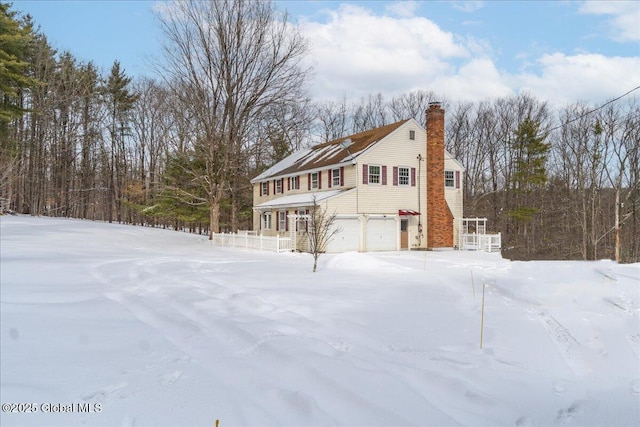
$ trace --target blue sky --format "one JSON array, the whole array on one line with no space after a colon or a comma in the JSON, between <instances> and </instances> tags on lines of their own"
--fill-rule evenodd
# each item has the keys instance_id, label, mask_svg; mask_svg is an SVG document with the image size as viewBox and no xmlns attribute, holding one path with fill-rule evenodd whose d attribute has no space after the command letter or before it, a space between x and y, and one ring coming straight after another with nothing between
<instances>
[{"instance_id":1,"label":"blue sky","mask_svg":"<svg viewBox=\"0 0 640 427\"><path fill-rule=\"evenodd\" d=\"M560 105L580 100L597 104L622 94L640 84L640 2L553 1L428 1L424 2L402 1L277 1L278 8L288 9L292 21L298 24L310 43L309 63L316 69L309 87L314 98L336 99L343 96L352 99L380 92L386 97L416 89L432 90L448 99L475 101L528 91L542 99ZM70 51L82 61L93 61L106 71L117 58L129 74L134 76L153 75L149 62L160 57L160 32L154 15L158 1L14 1L13 9L30 14L55 48Z\"/></svg>"}]
</instances>

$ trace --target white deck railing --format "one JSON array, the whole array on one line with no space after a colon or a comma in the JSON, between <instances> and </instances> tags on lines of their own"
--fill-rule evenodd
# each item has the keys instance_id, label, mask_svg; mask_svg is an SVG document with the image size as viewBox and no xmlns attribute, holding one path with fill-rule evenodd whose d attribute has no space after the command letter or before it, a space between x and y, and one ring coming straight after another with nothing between
<instances>
[{"instance_id":1,"label":"white deck railing","mask_svg":"<svg viewBox=\"0 0 640 427\"><path fill-rule=\"evenodd\" d=\"M461 249L466 250L482 250L488 252L500 251L501 247L501 233L495 234L472 234L461 234Z\"/></svg>"},{"instance_id":2,"label":"white deck railing","mask_svg":"<svg viewBox=\"0 0 640 427\"><path fill-rule=\"evenodd\" d=\"M233 233L213 233L213 244L217 246L230 247L235 247L248 249L265 250L281 253L280 252L294 251L292 239L288 237L255 235L251 235L247 232L239 234Z\"/></svg>"}]
</instances>

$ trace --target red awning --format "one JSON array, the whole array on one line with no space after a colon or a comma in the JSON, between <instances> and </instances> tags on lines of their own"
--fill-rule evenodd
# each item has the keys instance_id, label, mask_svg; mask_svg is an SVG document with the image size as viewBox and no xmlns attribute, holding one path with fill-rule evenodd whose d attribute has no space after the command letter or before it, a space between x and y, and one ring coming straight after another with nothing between
<instances>
[{"instance_id":1,"label":"red awning","mask_svg":"<svg viewBox=\"0 0 640 427\"><path fill-rule=\"evenodd\" d=\"M409 209L400 209L397 213L401 216L411 216L420 215L420 213L416 211Z\"/></svg>"}]
</instances>

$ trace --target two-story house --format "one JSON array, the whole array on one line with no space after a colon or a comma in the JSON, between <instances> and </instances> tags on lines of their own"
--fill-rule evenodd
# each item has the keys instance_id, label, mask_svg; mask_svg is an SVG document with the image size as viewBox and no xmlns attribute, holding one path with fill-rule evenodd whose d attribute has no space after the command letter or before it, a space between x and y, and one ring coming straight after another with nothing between
<instances>
[{"instance_id":1,"label":"two-story house","mask_svg":"<svg viewBox=\"0 0 640 427\"><path fill-rule=\"evenodd\" d=\"M304 218L315 201L327 214L337 216L334 225L340 229L326 248L328 252L453 248L458 239L458 226L463 213L463 201L462 190L463 168L444 148L444 112L439 103L432 103L426 113L427 130L412 118L314 146L292 154L253 179L254 229L265 235L293 235L297 237L297 248L305 249L306 229Z\"/></svg>"}]
</instances>

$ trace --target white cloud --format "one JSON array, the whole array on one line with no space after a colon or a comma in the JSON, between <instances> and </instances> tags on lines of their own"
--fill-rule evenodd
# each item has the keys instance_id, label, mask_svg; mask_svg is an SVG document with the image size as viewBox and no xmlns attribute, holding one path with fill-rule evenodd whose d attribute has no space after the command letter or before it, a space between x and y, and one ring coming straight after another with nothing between
<instances>
[{"instance_id":1,"label":"white cloud","mask_svg":"<svg viewBox=\"0 0 640 427\"><path fill-rule=\"evenodd\" d=\"M561 53L555 53L541 56L538 60L540 67L540 72L536 74L524 74L514 77L514 85L523 90L527 90L534 94L540 99L549 101L559 106L581 100L596 103L601 103L616 96L624 93L640 84L640 58L612 57L607 57L597 54L583 54L567 56Z\"/></svg>"},{"instance_id":2,"label":"white cloud","mask_svg":"<svg viewBox=\"0 0 640 427\"><path fill-rule=\"evenodd\" d=\"M484 7L485 2L480 0L469 0L465 1L452 1L452 5L454 8L463 12L470 13L480 9Z\"/></svg>"},{"instance_id":3,"label":"white cloud","mask_svg":"<svg viewBox=\"0 0 640 427\"><path fill-rule=\"evenodd\" d=\"M617 96L640 84L640 57L611 57L587 52L570 55L561 52L542 55L525 51L521 57L521 70L499 69L492 58L495 53L494 47L485 40L461 36L445 31L432 21L421 16L405 17L379 15L360 6L342 5L336 10L325 10L322 21L301 21L301 30L309 38L315 70L311 95L317 99L338 99L343 96L355 101L362 97L380 92L388 99L395 95L417 89L431 90L451 101L478 101L528 91L540 99L558 106L581 100L597 103Z\"/></svg>"},{"instance_id":4,"label":"white cloud","mask_svg":"<svg viewBox=\"0 0 640 427\"><path fill-rule=\"evenodd\" d=\"M487 58L475 58L464 64L452 74L438 76L434 83L434 89L436 93L443 93L450 101L476 101L507 96L514 93L504 81L505 80L493 62Z\"/></svg>"},{"instance_id":5,"label":"white cloud","mask_svg":"<svg viewBox=\"0 0 640 427\"><path fill-rule=\"evenodd\" d=\"M400 17L413 17L418 6L418 3L415 1L408 0L406 1L394 1L386 6L386 11L393 15Z\"/></svg>"},{"instance_id":6,"label":"white cloud","mask_svg":"<svg viewBox=\"0 0 640 427\"><path fill-rule=\"evenodd\" d=\"M611 37L615 40L621 42L631 42L640 40L640 4L636 1L584 1L579 8L580 13L595 15L607 15L612 17L607 21L610 27Z\"/></svg>"},{"instance_id":7,"label":"white cloud","mask_svg":"<svg viewBox=\"0 0 640 427\"><path fill-rule=\"evenodd\" d=\"M316 95L340 96L344 94L357 97L380 91L401 92L421 81L426 88L436 76L452 72L452 61L470 56L468 50L457 41L453 34L444 31L431 21L423 17L397 18L386 16L377 16L370 11L359 6L343 5L334 11L327 11L328 18L326 23L307 21L300 22L302 31L309 39L316 72Z\"/></svg>"}]
</instances>

